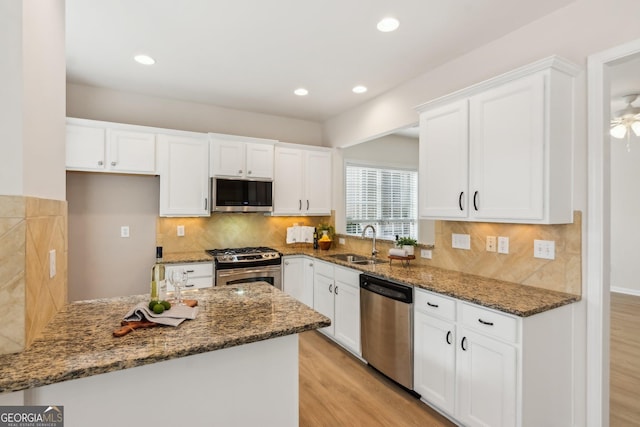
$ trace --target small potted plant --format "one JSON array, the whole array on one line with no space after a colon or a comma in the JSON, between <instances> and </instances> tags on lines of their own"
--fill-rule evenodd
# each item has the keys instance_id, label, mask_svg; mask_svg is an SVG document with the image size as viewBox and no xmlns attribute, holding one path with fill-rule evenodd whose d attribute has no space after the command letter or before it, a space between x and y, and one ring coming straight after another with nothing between
<instances>
[{"instance_id":1,"label":"small potted plant","mask_svg":"<svg viewBox=\"0 0 640 427\"><path fill-rule=\"evenodd\" d=\"M316 227L317 232L318 236L320 249L324 250L328 250L331 246L335 236L335 230L333 226L327 223L319 223Z\"/></svg>"},{"instance_id":2,"label":"small potted plant","mask_svg":"<svg viewBox=\"0 0 640 427\"><path fill-rule=\"evenodd\" d=\"M417 242L415 239L408 237L400 237L397 241L397 246L400 247L406 251L408 255L414 255L414 247L417 246Z\"/></svg>"}]
</instances>

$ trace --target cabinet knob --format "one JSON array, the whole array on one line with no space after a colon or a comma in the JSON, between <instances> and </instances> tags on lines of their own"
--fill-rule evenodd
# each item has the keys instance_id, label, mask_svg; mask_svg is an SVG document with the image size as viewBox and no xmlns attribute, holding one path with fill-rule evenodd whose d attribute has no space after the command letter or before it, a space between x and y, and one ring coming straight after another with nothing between
<instances>
[{"instance_id":1,"label":"cabinet knob","mask_svg":"<svg viewBox=\"0 0 640 427\"><path fill-rule=\"evenodd\" d=\"M302 206L302 200L299 200L299 210L301 210Z\"/></svg>"},{"instance_id":2,"label":"cabinet knob","mask_svg":"<svg viewBox=\"0 0 640 427\"><path fill-rule=\"evenodd\" d=\"M98 161L98 165L101 166L104 164L103 161Z\"/></svg>"},{"instance_id":3,"label":"cabinet knob","mask_svg":"<svg viewBox=\"0 0 640 427\"><path fill-rule=\"evenodd\" d=\"M462 201L464 193L465 192L460 192L459 197L459 208L462 212L464 210L463 208Z\"/></svg>"},{"instance_id":4,"label":"cabinet knob","mask_svg":"<svg viewBox=\"0 0 640 427\"><path fill-rule=\"evenodd\" d=\"M338 286L336 285L334 289L334 294L337 295L338 295Z\"/></svg>"},{"instance_id":5,"label":"cabinet knob","mask_svg":"<svg viewBox=\"0 0 640 427\"><path fill-rule=\"evenodd\" d=\"M242 170L238 170L238 174L242 174Z\"/></svg>"},{"instance_id":6,"label":"cabinet knob","mask_svg":"<svg viewBox=\"0 0 640 427\"><path fill-rule=\"evenodd\" d=\"M111 166L116 166L117 162L113 161L111 162Z\"/></svg>"},{"instance_id":7,"label":"cabinet knob","mask_svg":"<svg viewBox=\"0 0 640 427\"><path fill-rule=\"evenodd\" d=\"M450 336L451 338L451 331L448 331L446 335L446 340L447 344L451 345Z\"/></svg>"},{"instance_id":8,"label":"cabinet knob","mask_svg":"<svg viewBox=\"0 0 640 427\"><path fill-rule=\"evenodd\" d=\"M474 193L473 200L473 204L475 211L478 211L477 199L478 195L478 191L475 191Z\"/></svg>"},{"instance_id":9,"label":"cabinet knob","mask_svg":"<svg viewBox=\"0 0 640 427\"><path fill-rule=\"evenodd\" d=\"M308 211L309 209L309 200L306 201L307 209Z\"/></svg>"},{"instance_id":10,"label":"cabinet knob","mask_svg":"<svg viewBox=\"0 0 640 427\"><path fill-rule=\"evenodd\" d=\"M246 173L249 175L251 175L252 171L250 170Z\"/></svg>"},{"instance_id":11,"label":"cabinet knob","mask_svg":"<svg viewBox=\"0 0 640 427\"><path fill-rule=\"evenodd\" d=\"M314 267L312 266L315 264L311 263L309 265L310 267Z\"/></svg>"},{"instance_id":12,"label":"cabinet knob","mask_svg":"<svg viewBox=\"0 0 640 427\"><path fill-rule=\"evenodd\" d=\"M284 264L286 265L289 265L289 262L287 261L286 260Z\"/></svg>"},{"instance_id":13,"label":"cabinet knob","mask_svg":"<svg viewBox=\"0 0 640 427\"><path fill-rule=\"evenodd\" d=\"M329 292L332 293L333 285L334 284L330 284L329 287Z\"/></svg>"},{"instance_id":14,"label":"cabinet knob","mask_svg":"<svg viewBox=\"0 0 640 427\"><path fill-rule=\"evenodd\" d=\"M467 348L465 347L466 337L463 337L461 341L461 348L463 351L467 351Z\"/></svg>"}]
</instances>

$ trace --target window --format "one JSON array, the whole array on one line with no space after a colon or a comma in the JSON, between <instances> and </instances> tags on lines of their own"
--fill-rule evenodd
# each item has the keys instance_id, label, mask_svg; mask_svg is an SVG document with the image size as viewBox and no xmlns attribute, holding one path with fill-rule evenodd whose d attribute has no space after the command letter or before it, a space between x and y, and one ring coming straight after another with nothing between
<instances>
[{"instance_id":1,"label":"window","mask_svg":"<svg viewBox=\"0 0 640 427\"><path fill-rule=\"evenodd\" d=\"M379 238L394 240L396 235L411 237L417 239L417 171L411 170L385 168L347 163L345 176L346 194L346 233L350 235L361 235L363 228L368 224L372 224L375 228Z\"/></svg>"}]
</instances>

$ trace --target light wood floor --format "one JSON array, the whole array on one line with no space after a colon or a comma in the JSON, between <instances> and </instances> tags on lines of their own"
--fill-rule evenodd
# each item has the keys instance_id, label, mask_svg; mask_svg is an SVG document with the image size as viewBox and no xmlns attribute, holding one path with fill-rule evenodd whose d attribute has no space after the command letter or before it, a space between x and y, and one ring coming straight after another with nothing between
<instances>
[{"instance_id":1,"label":"light wood floor","mask_svg":"<svg viewBox=\"0 0 640 427\"><path fill-rule=\"evenodd\" d=\"M615 293L611 293L611 319L610 378L610 427L640 426L640 297Z\"/></svg>"},{"instance_id":2,"label":"light wood floor","mask_svg":"<svg viewBox=\"0 0 640 427\"><path fill-rule=\"evenodd\" d=\"M334 427L351 426L417 426L430 427L454 425L445 418L380 374L343 350L316 331L301 333L299 338L300 406L300 426L329 426Z\"/></svg>"}]
</instances>

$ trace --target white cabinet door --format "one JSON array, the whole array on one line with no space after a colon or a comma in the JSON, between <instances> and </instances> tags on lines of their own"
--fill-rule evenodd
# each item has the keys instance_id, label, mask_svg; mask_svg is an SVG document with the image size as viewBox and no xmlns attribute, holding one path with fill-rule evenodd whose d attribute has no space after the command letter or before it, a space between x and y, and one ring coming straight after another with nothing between
<instances>
[{"instance_id":1,"label":"white cabinet door","mask_svg":"<svg viewBox=\"0 0 640 427\"><path fill-rule=\"evenodd\" d=\"M275 147L274 187L273 192L274 214L287 215L302 215L302 194L304 189L303 174L303 153L298 149L294 149L286 147Z\"/></svg>"},{"instance_id":2,"label":"white cabinet door","mask_svg":"<svg viewBox=\"0 0 640 427\"><path fill-rule=\"evenodd\" d=\"M160 188L160 216L210 216L209 199L209 169L208 165L209 155L209 144L207 139L203 138L169 135L158 135L159 146Z\"/></svg>"},{"instance_id":3,"label":"white cabinet door","mask_svg":"<svg viewBox=\"0 0 640 427\"><path fill-rule=\"evenodd\" d=\"M320 330L334 337L335 331L334 300L334 292L333 294L334 283L333 279L322 275L314 274L314 309L327 317L331 320L331 325Z\"/></svg>"},{"instance_id":4,"label":"white cabinet door","mask_svg":"<svg viewBox=\"0 0 640 427\"><path fill-rule=\"evenodd\" d=\"M246 143L246 155L246 177L250 179L264 179L271 180L274 176L274 146L270 144Z\"/></svg>"},{"instance_id":5,"label":"white cabinet door","mask_svg":"<svg viewBox=\"0 0 640 427\"><path fill-rule=\"evenodd\" d=\"M359 280L360 272L356 270L336 266L334 275L335 315L335 338L341 343L355 353L361 356L360 323L360 293Z\"/></svg>"},{"instance_id":6,"label":"white cabinet door","mask_svg":"<svg viewBox=\"0 0 640 427\"><path fill-rule=\"evenodd\" d=\"M245 173L245 144L236 140L228 140L217 137L212 137L210 148L211 150L211 176L234 177L244 177Z\"/></svg>"},{"instance_id":7,"label":"white cabinet door","mask_svg":"<svg viewBox=\"0 0 640 427\"><path fill-rule=\"evenodd\" d=\"M310 307L313 307L314 277L313 262L310 258L302 256L285 256L283 262L283 288L285 292Z\"/></svg>"},{"instance_id":8,"label":"white cabinet door","mask_svg":"<svg viewBox=\"0 0 640 427\"><path fill-rule=\"evenodd\" d=\"M303 257L303 280L304 288L302 293L301 302L302 302L310 307L314 307L314 259L307 257Z\"/></svg>"},{"instance_id":9,"label":"white cabinet door","mask_svg":"<svg viewBox=\"0 0 640 427\"><path fill-rule=\"evenodd\" d=\"M304 213L310 215L331 215L332 164L331 153L326 151L317 151L307 150L304 155L305 177L304 196L302 202L302 208Z\"/></svg>"},{"instance_id":10,"label":"white cabinet door","mask_svg":"<svg viewBox=\"0 0 640 427\"><path fill-rule=\"evenodd\" d=\"M155 144L155 134L151 133L117 130L108 129L108 136L109 151L108 166L109 170L118 172L135 173L154 174L156 167Z\"/></svg>"},{"instance_id":11,"label":"white cabinet door","mask_svg":"<svg viewBox=\"0 0 640 427\"><path fill-rule=\"evenodd\" d=\"M516 425L517 373L516 369L517 361L517 352L515 347L474 332L464 327L459 327L457 357L457 396L458 402L457 417L464 425L483 427L507 427ZM533 359L527 363L536 363Z\"/></svg>"},{"instance_id":12,"label":"white cabinet door","mask_svg":"<svg viewBox=\"0 0 640 427\"><path fill-rule=\"evenodd\" d=\"M468 214L468 103L466 99L420 114L419 173L419 213L421 217L434 218L465 218Z\"/></svg>"},{"instance_id":13,"label":"white cabinet door","mask_svg":"<svg viewBox=\"0 0 640 427\"><path fill-rule=\"evenodd\" d=\"M455 326L453 322L439 319L416 310L414 318L414 389L422 398L450 415L454 415L455 406L456 356L455 342L456 344Z\"/></svg>"},{"instance_id":14,"label":"white cabinet door","mask_svg":"<svg viewBox=\"0 0 640 427\"><path fill-rule=\"evenodd\" d=\"M543 218L544 191L544 160L545 130L544 74L537 74L486 91L470 98L470 193L471 215L478 220L503 219L517 218L522 219L539 220Z\"/></svg>"},{"instance_id":15,"label":"white cabinet door","mask_svg":"<svg viewBox=\"0 0 640 427\"><path fill-rule=\"evenodd\" d=\"M104 171L106 167L105 155L106 146L105 129L103 128L67 124L66 129L66 168L72 170L85 170Z\"/></svg>"},{"instance_id":16,"label":"white cabinet door","mask_svg":"<svg viewBox=\"0 0 640 427\"><path fill-rule=\"evenodd\" d=\"M205 262L203 263L178 263L165 264L165 276L167 279L167 291L172 292L175 290L169 279L171 271L178 270L186 271L188 274L188 279L183 291L187 291L192 290L211 287L214 285L213 270L213 262Z\"/></svg>"}]
</instances>

